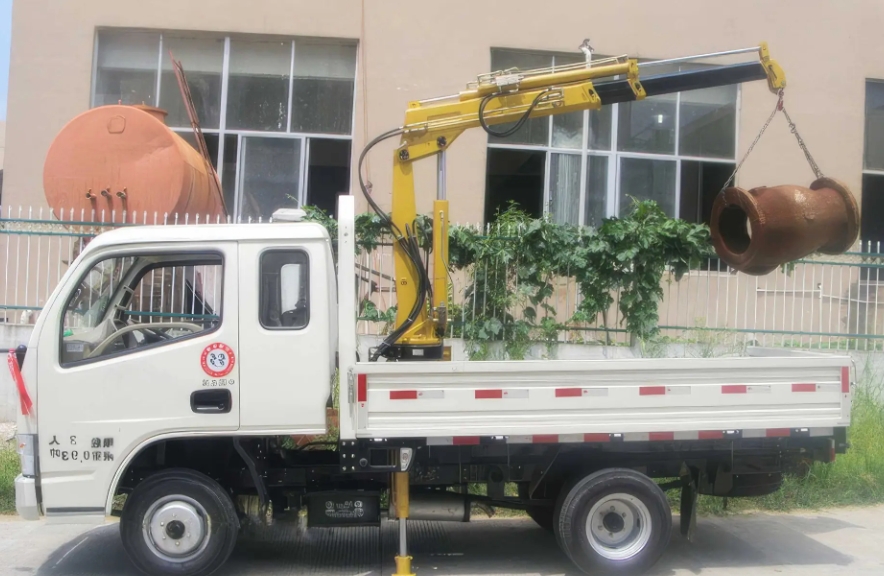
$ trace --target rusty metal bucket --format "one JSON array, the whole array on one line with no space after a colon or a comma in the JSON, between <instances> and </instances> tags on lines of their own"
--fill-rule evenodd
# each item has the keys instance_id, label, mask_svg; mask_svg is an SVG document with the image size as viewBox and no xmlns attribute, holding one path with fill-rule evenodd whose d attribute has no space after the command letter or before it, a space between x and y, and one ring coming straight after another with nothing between
<instances>
[{"instance_id":1,"label":"rusty metal bucket","mask_svg":"<svg viewBox=\"0 0 884 576\"><path fill-rule=\"evenodd\" d=\"M808 188L794 185L754 188L750 190L734 187L729 188L717 197L712 208L711 227L712 240L718 256L733 268L751 275L767 274L781 265L816 252L839 254L848 250L856 241L859 231L859 211L853 194L842 182L829 178L818 178Z\"/></svg>"}]
</instances>

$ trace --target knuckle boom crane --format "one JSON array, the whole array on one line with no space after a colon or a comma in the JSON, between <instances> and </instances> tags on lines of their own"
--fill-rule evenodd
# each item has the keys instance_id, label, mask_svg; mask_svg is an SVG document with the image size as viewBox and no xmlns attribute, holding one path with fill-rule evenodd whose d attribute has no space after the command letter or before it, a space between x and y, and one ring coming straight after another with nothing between
<instances>
[{"instance_id":1,"label":"knuckle boom crane","mask_svg":"<svg viewBox=\"0 0 884 576\"><path fill-rule=\"evenodd\" d=\"M837 253L847 250L858 234L858 212L852 195L843 183L822 177L782 106L782 96L786 83L785 72L769 53L766 43L749 48L646 62L625 56L594 60L587 42L581 48L588 57L585 63L526 71L515 68L483 74L457 94L409 103L403 126L378 135L360 154L358 170L360 186L371 208L380 216L392 235L398 305L395 329L371 354L372 362L382 356L392 360L438 360L444 357L443 337L447 321L448 263L448 203L445 193L445 152L466 129L478 127L497 137L511 136L531 118L595 109L612 104L642 100L651 96L764 80L779 99L771 118L782 110L819 178L809 188L791 186L752 189L724 188L715 203L712 226L713 241L719 255L736 269L755 274L765 273L790 260L828 246ZM433 205L432 273L422 257L415 230L416 213L413 162L435 155L439 163L438 195ZM362 175L362 163L368 151L381 141L399 136L400 140L393 159L392 215L385 214L373 199ZM807 196L827 194L820 202L825 217L818 220L830 227L826 246L812 240L820 231L795 222ZM654 74L655 66L752 53L756 60L704 69ZM513 122L509 128L494 130L493 126ZM752 246L755 236L764 246Z\"/></svg>"}]
</instances>

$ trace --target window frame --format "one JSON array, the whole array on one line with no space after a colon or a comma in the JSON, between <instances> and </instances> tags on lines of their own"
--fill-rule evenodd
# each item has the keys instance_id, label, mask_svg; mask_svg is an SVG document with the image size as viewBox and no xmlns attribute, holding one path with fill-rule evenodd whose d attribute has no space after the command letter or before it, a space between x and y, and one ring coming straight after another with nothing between
<instances>
[{"instance_id":1,"label":"window frame","mask_svg":"<svg viewBox=\"0 0 884 576\"><path fill-rule=\"evenodd\" d=\"M863 164L862 174L877 175L884 175L884 168L866 168L865 148L868 140L867 125L867 104L865 101L865 94L870 84L875 84L880 85L884 90L884 78L874 78L866 77L864 80L864 98L863 121L863 141L862 166Z\"/></svg>"},{"instance_id":2,"label":"window frame","mask_svg":"<svg viewBox=\"0 0 884 576\"><path fill-rule=\"evenodd\" d=\"M209 250L191 251L170 250L157 252L149 251L121 252L104 256L98 255L84 265L85 269L77 278L71 291L65 299L57 325L58 333L58 353L56 357L60 369L70 369L165 346L199 337L217 332L224 323L224 301L226 289L225 282L226 259L222 252ZM140 347L104 354L98 357L67 361L63 360L65 323L69 307L82 283L98 264L111 259L139 258L175 254L188 256L188 258L176 261L177 266L199 265L205 261L198 258L217 257L220 261L221 270L219 291L222 299L221 314L216 314L218 318L217 323L212 328L165 341L157 342ZM160 263L152 263L143 267L133 279L136 288L146 274L152 270L167 267ZM105 321L111 312L105 307L101 322ZM122 281L113 294L118 294L124 284ZM108 305L115 300L110 298Z\"/></svg>"},{"instance_id":3,"label":"window frame","mask_svg":"<svg viewBox=\"0 0 884 576\"><path fill-rule=\"evenodd\" d=\"M602 150L589 148L590 110L583 110L582 144L580 148L565 148L553 146L554 114L547 117L548 124L547 145L525 144L509 144L491 141L490 135L486 141L486 148L539 151L545 153L542 211L544 216L550 215L551 201L550 186L551 180L550 167L552 154L581 154L580 191L578 225L585 226L586 198L586 188L590 156L607 157L608 167L605 210L607 218L620 215L621 193L621 158L674 161L676 163L674 204L673 217L680 218L682 161L696 161L735 164L738 159L741 115L742 86L738 84L735 103L734 158L694 156L680 153L681 92L676 93L674 125L674 152L670 154L619 151L618 147L620 103L616 103L607 107L611 110L611 120L610 149ZM501 47L491 47L490 52L497 50L533 54L544 54L550 56L550 66L554 68L556 55L562 53Z\"/></svg>"},{"instance_id":4,"label":"window frame","mask_svg":"<svg viewBox=\"0 0 884 576\"><path fill-rule=\"evenodd\" d=\"M161 90L162 86L163 64L168 56L164 51L164 39L166 35L214 38L224 40L223 48L218 128L202 128L204 135L216 135L218 139L216 162L218 176L223 189L224 183L225 136L237 136L236 161L236 171L234 177L234 212L228 216L232 221L243 221L241 214L242 196L240 170L244 159L242 138L253 137L296 139L301 140L300 167L297 189L297 207L303 207L307 201L310 139L346 140L352 143L349 162L352 167L354 149L353 144L356 121L357 97L359 86L361 44L358 39L344 38L320 38L332 45L352 46L354 50L354 74L349 134L292 131L293 89L296 76L296 46L299 41L309 43L317 38L263 34L176 30L154 30L139 28L102 26L96 28L94 38L90 103L90 108L96 107L96 94L99 68L100 34L106 31L132 31L157 33L159 37L157 57L157 80L155 90L155 106L162 108ZM244 129L228 129L227 124L227 115L230 69L231 42L239 38L250 39L268 38L284 39L291 42L286 129L282 131L267 131ZM194 133L191 126L169 126L170 130L182 136ZM246 221L254 220L250 216Z\"/></svg>"},{"instance_id":5,"label":"window frame","mask_svg":"<svg viewBox=\"0 0 884 576\"><path fill-rule=\"evenodd\" d=\"M260 251L258 255L258 276L257 280L258 288L258 322L262 329L270 331L286 331L295 332L303 330L310 327L312 306L311 305L311 264L309 252L302 247L284 247L274 246ZM303 256L306 266L306 277L304 280L306 287L306 321L303 325L290 327L286 326L269 326L265 324L263 316L264 302L263 277L264 277L264 258L275 253L298 254Z\"/></svg>"}]
</instances>

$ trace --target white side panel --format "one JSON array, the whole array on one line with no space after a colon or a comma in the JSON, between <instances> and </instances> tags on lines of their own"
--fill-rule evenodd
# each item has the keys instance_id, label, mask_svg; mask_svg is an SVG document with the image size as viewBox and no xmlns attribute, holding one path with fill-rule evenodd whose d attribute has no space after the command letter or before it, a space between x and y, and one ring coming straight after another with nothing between
<instances>
[{"instance_id":1,"label":"white side panel","mask_svg":"<svg viewBox=\"0 0 884 576\"><path fill-rule=\"evenodd\" d=\"M339 374L340 382L339 391L340 401L339 418L340 440L351 440L356 438L354 421L355 391L356 382L352 377L356 359L357 344L356 340L355 281L355 198L351 195L340 195L338 199L338 298Z\"/></svg>"},{"instance_id":2,"label":"white side panel","mask_svg":"<svg viewBox=\"0 0 884 576\"><path fill-rule=\"evenodd\" d=\"M842 393L842 380L851 361L846 357L822 357L814 358L660 359L577 361L381 363L359 363L356 368L367 384L366 410L359 412L358 435L362 437L420 437L470 435L532 435L606 433L615 434L747 429L778 429L847 426L850 414L842 409L850 395Z\"/></svg>"}]
</instances>

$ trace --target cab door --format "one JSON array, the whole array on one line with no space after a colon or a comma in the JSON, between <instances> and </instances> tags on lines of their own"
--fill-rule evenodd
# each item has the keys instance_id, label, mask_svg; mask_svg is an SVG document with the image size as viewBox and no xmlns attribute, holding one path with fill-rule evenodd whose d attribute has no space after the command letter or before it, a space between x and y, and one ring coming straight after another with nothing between
<instances>
[{"instance_id":1,"label":"cab door","mask_svg":"<svg viewBox=\"0 0 884 576\"><path fill-rule=\"evenodd\" d=\"M241 430L283 431L299 434L320 434L326 431L326 407L330 392L331 366L329 307L337 305L332 300L334 292L327 284L325 245L320 242L307 240L299 242L266 244L259 242L241 242L239 247L240 277L240 347L243 360L241 368Z\"/></svg>"},{"instance_id":2,"label":"cab door","mask_svg":"<svg viewBox=\"0 0 884 576\"><path fill-rule=\"evenodd\" d=\"M38 399L39 453L43 502L46 515L104 515L110 485L117 470L136 449L160 435L186 436L197 433L237 430L239 422L238 293L236 242L162 245L123 251L120 247L95 253L81 264L46 312L38 342Z\"/></svg>"}]
</instances>

